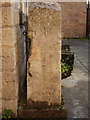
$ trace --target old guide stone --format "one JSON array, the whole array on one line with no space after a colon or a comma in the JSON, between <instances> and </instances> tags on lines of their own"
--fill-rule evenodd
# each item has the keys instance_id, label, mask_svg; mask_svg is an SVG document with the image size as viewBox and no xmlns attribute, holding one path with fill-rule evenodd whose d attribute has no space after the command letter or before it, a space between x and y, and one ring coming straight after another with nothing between
<instances>
[{"instance_id":1,"label":"old guide stone","mask_svg":"<svg viewBox=\"0 0 90 120\"><path fill-rule=\"evenodd\" d=\"M61 101L61 81L60 83L61 77L61 73L60 69L61 63L60 64L61 54L61 41L60 37L61 33L60 34L61 29L60 22L61 24L60 13L61 13L60 4L53 2L49 3L49 2L45 3L30 3L29 8L29 18L28 16L29 23L29 27L28 25L29 31L29 35L31 39L31 47L30 54L28 62L28 66L27 75L28 76L27 81L27 100L28 106L29 104L31 108L37 108L37 107L41 108L45 108L51 106L56 106L60 105Z\"/></svg>"}]
</instances>

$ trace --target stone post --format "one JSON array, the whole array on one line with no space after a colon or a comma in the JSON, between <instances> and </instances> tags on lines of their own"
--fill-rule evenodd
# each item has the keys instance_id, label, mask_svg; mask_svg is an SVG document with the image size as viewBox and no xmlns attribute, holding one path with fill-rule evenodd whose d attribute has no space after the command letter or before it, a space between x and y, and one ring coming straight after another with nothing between
<instances>
[{"instance_id":1,"label":"stone post","mask_svg":"<svg viewBox=\"0 0 90 120\"><path fill-rule=\"evenodd\" d=\"M1 7L0 8L0 17L1 15L0 20L0 71L2 69L2 58L1 60L2 52L2 29L1 31L2 25L2 14ZM0 118L1 120L2 110L2 73L0 72ZM0 6L1 6L1 2L0 1Z\"/></svg>"},{"instance_id":2,"label":"stone post","mask_svg":"<svg viewBox=\"0 0 90 120\"><path fill-rule=\"evenodd\" d=\"M60 63L61 57L61 38L60 40L61 30L60 24L61 22L60 15L61 13L60 4L50 2L52 3L30 3L29 8L29 13L28 17L29 23L29 36L31 36L31 49L29 58L28 63L27 77L28 75L27 82L27 100L29 106L30 104L30 108L45 108L51 106L59 106L61 102L61 61Z\"/></svg>"}]
</instances>

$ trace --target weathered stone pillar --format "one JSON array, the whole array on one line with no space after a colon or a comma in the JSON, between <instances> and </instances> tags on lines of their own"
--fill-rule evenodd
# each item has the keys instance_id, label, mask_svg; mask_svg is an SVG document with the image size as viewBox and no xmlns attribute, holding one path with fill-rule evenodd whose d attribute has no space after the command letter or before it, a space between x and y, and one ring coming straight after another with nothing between
<instances>
[{"instance_id":1,"label":"weathered stone pillar","mask_svg":"<svg viewBox=\"0 0 90 120\"><path fill-rule=\"evenodd\" d=\"M2 69L2 58L1 60L2 52L2 29L1 31L2 23L2 12L0 7L0 17L1 15L0 20L0 71ZM0 72L0 118L1 120L2 110L2 73ZM0 1L0 5L1 7L1 3Z\"/></svg>"},{"instance_id":2,"label":"weathered stone pillar","mask_svg":"<svg viewBox=\"0 0 90 120\"><path fill-rule=\"evenodd\" d=\"M61 34L60 29L61 31L60 25L61 21L60 16L60 4L50 2L52 3L30 3L29 8L29 19L28 17L29 23L29 36L31 36L31 54L28 61L28 66L27 77L28 75L27 82L27 98L28 106L29 104L31 108L43 107L42 108L50 106L55 106L60 105L61 101L61 81L60 83L61 77L61 72L60 68L61 64L60 62L61 56L61 42L60 36Z\"/></svg>"}]
</instances>

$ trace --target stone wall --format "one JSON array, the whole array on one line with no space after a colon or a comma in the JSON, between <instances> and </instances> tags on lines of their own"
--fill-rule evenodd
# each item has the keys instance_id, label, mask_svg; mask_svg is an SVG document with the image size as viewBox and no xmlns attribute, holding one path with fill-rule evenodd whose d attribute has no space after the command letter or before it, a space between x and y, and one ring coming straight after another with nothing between
<instances>
[{"instance_id":1,"label":"stone wall","mask_svg":"<svg viewBox=\"0 0 90 120\"><path fill-rule=\"evenodd\" d=\"M87 4L83 2L82 3L78 2L60 2L61 8L62 9L61 12L61 16L62 22L61 27L62 33L62 37L82 37L86 36L86 25L87 9Z\"/></svg>"},{"instance_id":2,"label":"stone wall","mask_svg":"<svg viewBox=\"0 0 90 120\"><path fill-rule=\"evenodd\" d=\"M28 24L29 32L29 36L31 39L31 53L29 57L28 63L27 74L27 101L31 108L38 108L36 107L43 108L52 105L60 105L61 101L61 81L60 83L61 78L61 74L60 69L61 65L60 61L61 53L61 40L60 36L61 32L60 33L61 27L60 29L61 25L60 13L61 15L60 9L61 11L59 4L53 3L52 4L50 3L44 4L46 3L31 3L29 7L29 13L28 18L29 26Z\"/></svg>"},{"instance_id":3,"label":"stone wall","mask_svg":"<svg viewBox=\"0 0 90 120\"><path fill-rule=\"evenodd\" d=\"M26 72L26 52L25 35L23 34L24 30L30 29L29 30L29 34L28 34L31 39L31 47L30 56L28 61L28 65L27 76L28 76L27 83L27 97L28 103L32 105L34 101L36 106L39 105L35 103L46 103L43 105L49 105L53 104L60 105L61 99L61 83L60 81L61 77L61 73L60 69L61 65L60 61L61 59L61 41L60 37L62 31L62 37L70 37L85 36L86 34L86 4L84 3L60 3L62 9L61 13L59 3L55 4L44 5L44 8L42 8L42 5L38 3L33 8L33 2L31 5L29 9L29 25L27 29L27 25L26 3L23 4L22 2L18 3L3 2L2 4L0 1L0 111L6 109L10 109L17 115L18 106L18 102L20 97L20 90L22 89Z\"/></svg>"},{"instance_id":4,"label":"stone wall","mask_svg":"<svg viewBox=\"0 0 90 120\"><path fill-rule=\"evenodd\" d=\"M26 67L26 52L25 39L25 35L23 35L23 30L24 32L25 28L23 25L24 22L25 22L24 18L26 18L26 16L20 9L20 3L19 3L4 2L0 3L0 13L1 11L0 20L0 81L2 85L0 88L0 100L2 104L2 110L7 109L11 109L17 116L18 102L20 94L20 87L22 87L23 81L25 77ZM23 19L21 23L20 19ZM21 25L19 24L23 24Z\"/></svg>"}]
</instances>

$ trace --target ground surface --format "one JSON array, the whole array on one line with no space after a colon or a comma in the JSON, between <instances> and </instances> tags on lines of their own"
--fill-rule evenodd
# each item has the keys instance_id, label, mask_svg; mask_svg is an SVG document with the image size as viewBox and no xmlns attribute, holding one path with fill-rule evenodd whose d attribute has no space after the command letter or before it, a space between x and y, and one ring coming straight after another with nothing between
<instances>
[{"instance_id":1,"label":"ground surface","mask_svg":"<svg viewBox=\"0 0 90 120\"><path fill-rule=\"evenodd\" d=\"M90 41L86 40L81 40L73 39L71 40L64 40L64 42L68 42L70 45L73 52L74 50L75 54L74 68L71 75L71 76L67 78L62 80L62 84L63 86L62 91L64 96L65 102L65 106L68 111L68 118L88 118L88 71L89 73L88 68L89 68L88 66L89 62L88 61L88 44L89 46L88 42Z\"/></svg>"}]
</instances>

